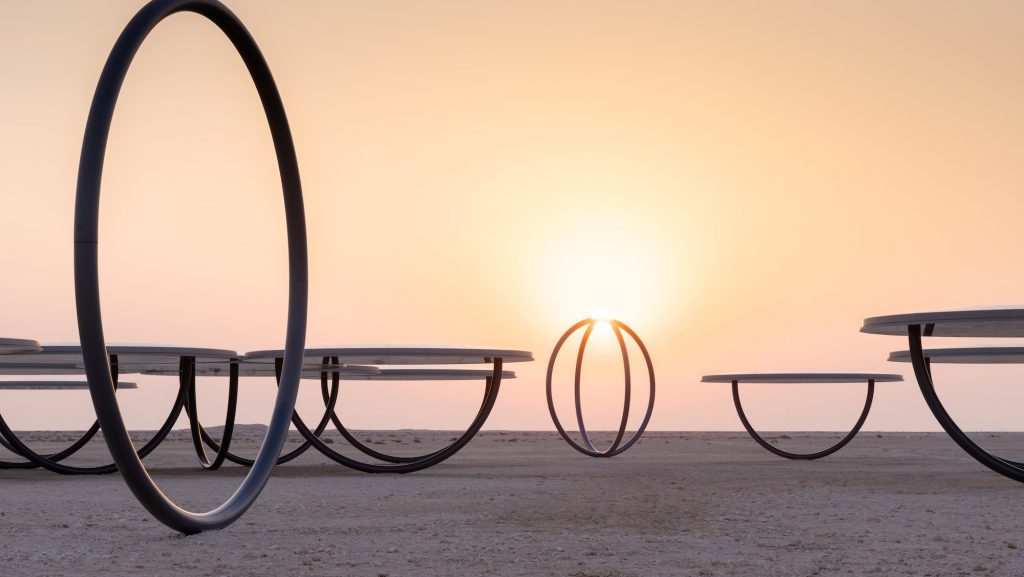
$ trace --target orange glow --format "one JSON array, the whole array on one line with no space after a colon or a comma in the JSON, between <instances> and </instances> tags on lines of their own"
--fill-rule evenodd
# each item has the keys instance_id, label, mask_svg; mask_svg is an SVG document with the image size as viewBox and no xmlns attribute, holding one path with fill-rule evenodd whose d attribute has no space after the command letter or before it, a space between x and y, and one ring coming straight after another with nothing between
<instances>
[{"instance_id":1,"label":"orange glow","mask_svg":"<svg viewBox=\"0 0 1024 577\"><path fill-rule=\"evenodd\" d=\"M310 252L309 345L403 343L503 346L534 351L537 362L516 367L486 427L549 429L542 385L549 352L565 329L589 315L619 319L637 331L651 351L660 387L652 429L737 429L728 389L697 383L702 373L789 370L902 371L884 359L904 342L857 333L863 317L882 314L1021 301L1024 274L1009 255L1024 244L1022 73L1024 3L953 0L947 3L819 2L475 2L429 0L408 4L310 0L298 11L281 2L232 2L273 68L295 137L305 199ZM249 350L283 346L287 278L280 184L272 143L253 84L229 42L200 16L176 15L156 29L136 57L117 104L103 178L99 260L106 336L111 341L167 343ZM81 139L96 78L118 33L140 2L0 2L0 64L5 83L0 95L0 271L0 335L61 342L77 340L72 269L73 203ZM402 389L349 387L366 408L397 405L352 426L454 429L470 417L469 387L438 385L430 410L403 400ZM882 387L866 428L933 430L937 426L911 383ZM767 397L763 408L793 427L824 429L842 422L842 409ZM151 427L161 390L142 378L128 425ZM239 422L265 422L272 386L245 389ZM992 408L992 422L1011 422L1024 399L1022 387ZM617 381L606 396L609 415L622 401ZM85 418L71 402L58 417ZM46 415L24 427L54 426ZM952 387L971 379L951 373ZM303 411L319 403L314 389Z\"/></svg>"},{"instance_id":2,"label":"orange glow","mask_svg":"<svg viewBox=\"0 0 1024 577\"><path fill-rule=\"evenodd\" d=\"M593 333L594 337L601 336L613 335L612 327L608 320L599 320L594 324Z\"/></svg>"}]
</instances>

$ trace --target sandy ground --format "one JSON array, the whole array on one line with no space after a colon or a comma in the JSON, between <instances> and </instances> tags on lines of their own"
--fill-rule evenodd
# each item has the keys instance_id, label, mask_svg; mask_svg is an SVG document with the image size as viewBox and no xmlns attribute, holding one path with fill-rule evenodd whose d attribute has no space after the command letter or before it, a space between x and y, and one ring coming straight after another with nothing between
<instances>
[{"instance_id":1,"label":"sandy ground","mask_svg":"<svg viewBox=\"0 0 1024 577\"><path fill-rule=\"evenodd\" d=\"M575 453L553 433L490 432L481 434L458 456L428 471L402 476L370 475L349 471L309 454L279 469L256 505L230 529L183 538L155 521L137 504L118 475L68 478L41 471L0 471L0 575L165 575L172 576L307 575L529 575L575 577L678 575L1024 575L1020 526L1024 486L983 469L941 434L864 433L841 452L817 462L791 462L772 456L740 433L648 433L640 444L615 459L594 459ZM245 470L232 466L216 473L197 470L187 437L177 434L152 456L153 476L186 507L201 508L216 504L233 490ZM401 431L364 434L382 448L408 452L436 446L452 436L442 432ZM987 446L1012 454L1022 446L1023 434L984 435ZM791 435L777 442L798 449L827 442L821 435ZM58 447L59 433L27 435L37 447ZM250 428L239 442L239 450L254 450L261 436ZM98 462L106 448L95 442L77 463Z\"/></svg>"}]
</instances>

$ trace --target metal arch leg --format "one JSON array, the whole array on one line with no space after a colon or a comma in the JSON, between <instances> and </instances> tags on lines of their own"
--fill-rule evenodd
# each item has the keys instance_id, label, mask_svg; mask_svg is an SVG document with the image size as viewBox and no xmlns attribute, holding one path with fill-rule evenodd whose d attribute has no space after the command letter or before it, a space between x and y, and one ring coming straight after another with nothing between
<instances>
[{"instance_id":1,"label":"metal arch leg","mask_svg":"<svg viewBox=\"0 0 1024 577\"><path fill-rule=\"evenodd\" d=\"M609 457L620 454L628 449L640 439L649 423L653 413L655 398L655 376L652 359L648 350L637 334L628 326L618 321L609 321L615 330L624 355L626 355L624 342L619 333L619 329L626 332L637 345L643 355L648 374L649 386L649 394L648 405L644 416L639 426L630 439L620 444L614 451L610 451ZM625 430L625 421L622 426L622 430Z\"/></svg>"},{"instance_id":2,"label":"metal arch leg","mask_svg":"<svg viewBox=\"0 0 1024 577\"><path fill-rule=\"evenodd\" d=\"M59 462L75 454L89 442L101 428L97 419L79 439L61 451L47 455L36 455L53 462ZM23 462L0 461L0 469L22 469L37 468L41 466L38 461L29 459ZM119 374L119 362L116 354L110 354L109 359L113 381L115 388L118 382ZM21 455L20 451L13 444L8 441L0 430L0 445L12 452Z\"/></svg>"},{"instance_id":3,"label":"metal arch leg","mask_svg":"<svg viewBox=\"0 0 1024 577\"><path fill-rule=\"evenodd\" d=\"M912 324L908 329L908 340L914 372L923 396L933 415L946 432L962 449L979 462L994 471L1018 482L1024 482L1024 468L1018 463L998 457L981 448L962 431L946 410L935 390L928 361L924 355L922 339L922 326Z\"/></svg>"},{"instance_id":4,"label":"metal arch leg","mask_svg":"<svg viewBox=\"0 0 1024 577\"><path fill-rule=\"evenodd\" d=\"M73 444L59 452L43 456L47 459L54 462L58 462L74 454L88 443L95 435L99 430L99 426L98 422L94 422L92 426L77 440ZM41 467L38 463L29 460L21 462L0 461L0 469L28 469ZM0 431L0 445L15 454L19 455L21 454L15 446L6 439Z\"/></svg>"},{"instance_id":5,"label":"metal arch leg","mask_svg":"<svg viewBox=\"0 0 1024 577\"><path fill-rule=\"evenodd\" d=\"M212 462L206 453L200 432L197 403L195 357L183 357L180 375L182 379L187 375L188 380L187 387L188 392L187 407L187 413L190 425L190 431L194 447L201 466L208 470L218 470L226 459L232 436L236 413L238 391L239 363L238 359L231 359L229 367L229 388L225 422L221 441Z\"/></svg>"},{"instance_id":6,"label":"metal arch leg","mask_svg":"<svg viewBox=\"0 0 1024 577\"><path fill-rule=\"evenodd\" d=\"M477 434L489 415L496 401L500 387L502 368L502 358L493 359L493 375L487 378L485 399L478 413L467 430L455 441L443 449L425 456L421 459L410 463L371 464L356 460L341 454L324 444L318 435L309 430L298 415L294 415L293 422L298 430L316 449L335 462L359 471L369 473L410 473L433 466L449 458L460 450Z\"/></svg>"},{"instance_id":7,"label":"metal arch leg","mask_svg":"<svg viewBox=\"0 0 1024 577\"><path fill-rule=\"evenodd\" d=\"M586 319L571 326L560 338L556 344L550 358L547 371L546 382L546 393L549 411L550 415L558 433L571 447L586 455L594 457L598 457L602 456L599 452L594 449L583 446L576 442L568 433L564 428L561 423L554 406L552 384L552 380L555 361L560 350L568 338L579 329L586 325L591 325L595 322L591 319Z\"/></svg>"},{"instance_id":8,"label":"metal arch leg","mask_svg":"<svg viewBox=\"0 0 1024 577\"><path fill-rule=\"evenodd\" d=\"M36 465L57 473L67 475L96 475L113 473L118 471L116 464L111 464L94 467L82 467L66 465L46 456L40 455L25 445L9 427L0 414L0 434L4 435L15 447L19 453ZM187 389L179 384L178 394L166 419L153 437L140 449L136 453L140 461L150 454L166 437L170 433L184 406L185 402Z\"/></svg>"},{"instance_id":9,"label":"metal arch leg","mask_svg":"<svg viewBox=\"0 0 1024 577\"><path fill-rule=\"evenodd\" d=\"M323 433L329 423L329 413L336 407L339 391L339 378L338 373L334 373L333 385L325 412L315 430L317 436ZM277 465L283 465L298 457L307 451L312 444L305 440L299 446L287 453L278 457ZM219 454L221 450L220 444L212 438L202 426L197 417L196 422L198 432L203 442ZM249 467L253 465L254 460L246 458L225 450L224 453L227 460L239 465Z\"/></svg>"},{"instance_id":10,"label":"metal arch leg","mask_svg":"<svg viewBox=\"0 0 1024 577\"><path fill-rule=\"evenodd\" d=\"M860 416L854 426L846 436L833 445L821 451L810 453L794 453L777 448L768 442L758 434L747 418L743 409L739 393L738 381L732 381L732 390L734 403L739 417L743 425L752 438L765 449L781 457L794 460L815 460L832 454L844 447L856 436L866 420L871 407L874 391L874 379L869 379L867 383L867 392L865 404Z\"/></svg>"},{"instance_id":11,"label":"metal arch leg","mask_svg":"<svg viewBox=\"0 0 1024 577\"><path fill-rule=\"evenodd\" d=\"M582 412L581 395L581 381L584 353L595 324L591 321L586 327L582 336L578 350L575 367L574 380L574 392L575 412L580 436L582 440L582 445L591 453L603 456L604 452L595 448L585 425ZM628 361L623 361L626 368L626 400L623 420L628 417L629 387L630 387L628 365ZM616 448L621 438L623 431L620 427L617 437L613 443L612 449Z\"/></svg>"},{"instance_id":12,"label":"metal arch leg","mask_svg":"<svg viewBox=\"0 0 1024 577\"><path fill-rule=\"evenodd\" d=\"M369 457L389 463L411 463L428 458L447 449L447 446L433 452L417 456L399 456L391 455L374 450L357 439L342 423L335 410L331 410L331 420L337 430L349 444ZM321 392L326 406L329 401L329 391L327 386L326 378L321 378ZM481 404L481 411L487 399L487 385L485 389ZM338 357L333 357L332 362L338 364Z\"/></svg>"}]
</instances>

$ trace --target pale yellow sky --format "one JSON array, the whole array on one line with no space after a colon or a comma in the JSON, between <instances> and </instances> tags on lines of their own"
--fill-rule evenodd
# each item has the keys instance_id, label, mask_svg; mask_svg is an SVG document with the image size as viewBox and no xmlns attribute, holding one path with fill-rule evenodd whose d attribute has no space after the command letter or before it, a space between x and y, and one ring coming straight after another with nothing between
<instances>
[{"instance_id":1,"label":"pale yellow sky","mask_svg":"<svg viewBox=\"0 0 1024 577\"><path fill-rule=\"evenodd\" d=\"M652 351L659 381L654 429L738 429L727 387L698 384L701 374L733 371L846 370L911 373L884 358L904 341L857 333L864 316L1024 301L1014 249L1024 246L1020 184L1024 179L1023 5L1018 2L446 2L230 2L263 49L287 107L302 169L311 256L309 346L366 343L488 344L532 350L538 359L504 387L488 428L547 429L542 378L551 347L568 325L597 311L609 312L636 329ZM108 150L103 193L101 251L106 330L110 342L163 342L250 350L282 345L286 292L283 218L272 146L255 92L235 52L213 26L195 15L179 15L160 25L142 48L122 92ZM72 219L79 146L93 89L109 48L141 2L0 2L0 174L0 270L0 335L62 342L76 340L72 275ZM342 394L352 426L457 428L469 420L479 397L479 385L352 385ZM937 372L952 407L968 428L1020 429L1021 368ZM766 427L830 429L852 424L861 403L859 387L752 393L750 416ZM62 406L43 416L44 394L2 393L0 407L16 427L80 426L88 420L87 394L64 393ZM936 430L915 384L879 385L868 429ZM131 426L154 427L173 386L154 378L123 400ZM621 394L614 364L604 374L591 367L588 404L597 427L613 425ZM240 421L266 422L273 385L247 382ZM220 418L224 387L209 382L208 422ZM304 394L299 404L312 414L318 397Z\"/></svg>"}]
</instances>

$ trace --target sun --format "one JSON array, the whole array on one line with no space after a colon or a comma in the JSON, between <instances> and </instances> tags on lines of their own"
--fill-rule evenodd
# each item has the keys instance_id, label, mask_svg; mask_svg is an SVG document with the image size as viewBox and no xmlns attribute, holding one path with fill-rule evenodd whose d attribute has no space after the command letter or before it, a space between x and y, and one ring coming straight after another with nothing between
<instances>
[{"instance_id":1,"label":"sun","mask_svg":"<svg viewBox=\"0 0 1024 577\"><path fill-rule=\"evenodd\" d=\"M667 305L665 291L670 282L669 273L679 265L671 262L664 248L640 228L632 228L621 222L612 224L595 220L562 231L555 239L549 239L539 264L543 292L541 297L550 313L567 322L574 318L617 319L633 322L656 315L659 308Z\"/></svg>"}]
</instances>

